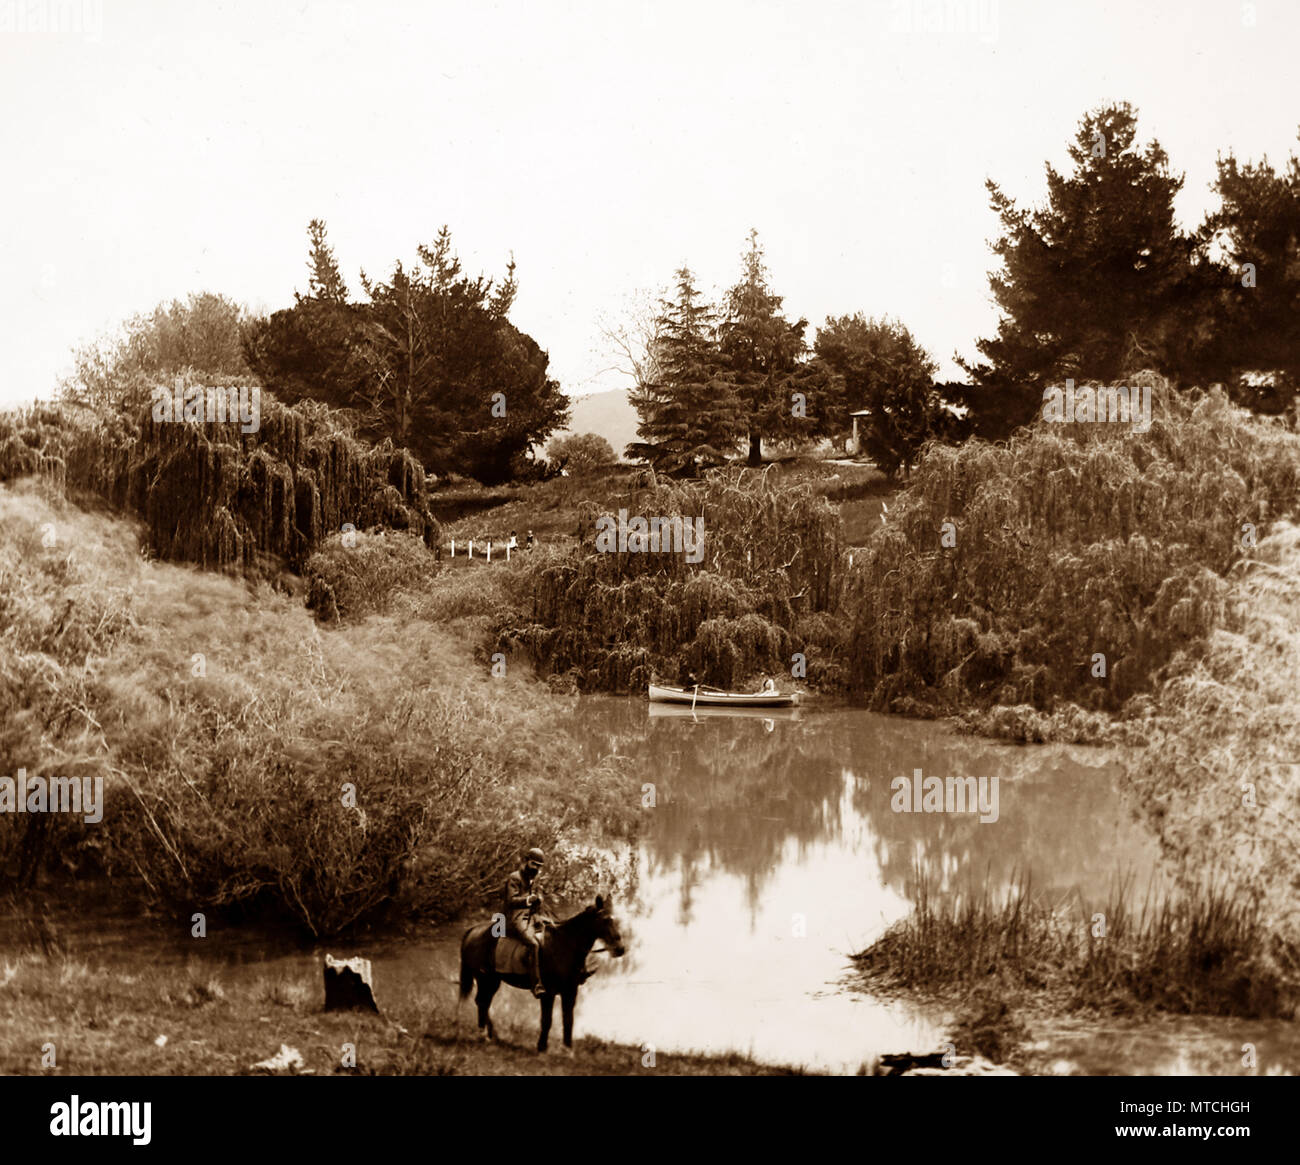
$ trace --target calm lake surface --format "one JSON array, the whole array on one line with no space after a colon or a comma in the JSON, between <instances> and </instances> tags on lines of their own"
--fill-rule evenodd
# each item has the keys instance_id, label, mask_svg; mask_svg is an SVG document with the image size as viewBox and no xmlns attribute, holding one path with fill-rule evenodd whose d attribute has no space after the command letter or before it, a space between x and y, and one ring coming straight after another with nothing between
<instances>
[{"instance_id":1,"label":"calm lake surface","mask_svg":"<svg viewBox=\"0 0 1300 1165\"><path fill-rule=\"evenodd\" d=\"M629 952L621 961L599 955L601 968L579 997L576 1030L658 1050L738 1051L769 1061L850 1073L881 1052L931 1051L941 1046L942 1015L869 997L853 986L849 957L910 911L920 869L938 889L956 891L972 882L1004 888L1021 876L1054 902L1078 895L1099 910L1118 876L1145 891L1156 867L1156 847L1131 818L1105 753L1082 748L1007 746L958 735L939 725L844 709L777 714L668 712L638 699L585 698L577 719L588 756L616 755L654 795L640 843L626 856L627 886L615 899ZM1237 1074L1243 1042L1256 1044L1260 1070L1300 1070L1300 1046L1293 1023L1172 1018L1155 1022L1079 1020L1054 1025L1040 1045L1060 1061L1060 1072ZM371 940L356 948L372 959L380 1004L410 1006L430 997L453 997L461 923L407 939ZM891 780L919 769L925 776L998 778L998 818L983 824L976 813L895 813ZM205 955L234 977L293 974L318 983L320 951L288 950L249 935L207 946ZM107 958L194 960L195 945L125 920L86 934ZM537 1005L523 993L503 987L492 1012L504 1038L529 1045L536 1037ZM352 953L337 942L323 949Z\"/></svg>"}]
</instances>

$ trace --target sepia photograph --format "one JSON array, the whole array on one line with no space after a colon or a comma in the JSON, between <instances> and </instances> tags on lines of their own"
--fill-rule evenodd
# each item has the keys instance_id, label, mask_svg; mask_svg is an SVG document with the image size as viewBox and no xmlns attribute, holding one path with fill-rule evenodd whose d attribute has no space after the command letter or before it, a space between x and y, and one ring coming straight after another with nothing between
<instances>
[{"instance_id":1,"label":"sepia photograph","mask_svg":"<svg viewBox=\"0 0 1300 1165\"><path fill-rule=\"evenodd\" d=\"M0 793L0 1098L25 1150L193 1147L196 1113L240 1113L200 1135L212 1151L385 1152L434 1124L498 1122L507 1093L429 1077L719 1076L1002 1077L996 1086L854 1086L895 1145L957 1146L994 1103L1018 1110L998 1144L1028 1149L1056 1124L1089 1149L1125 1140L1250 1141L1290 1111L1272 1079L1300 1074L1300 13L1293 0L489 0L0 0ZM566 1091L563 1145L630 1131Z\"/></svg>"}]
</instances>

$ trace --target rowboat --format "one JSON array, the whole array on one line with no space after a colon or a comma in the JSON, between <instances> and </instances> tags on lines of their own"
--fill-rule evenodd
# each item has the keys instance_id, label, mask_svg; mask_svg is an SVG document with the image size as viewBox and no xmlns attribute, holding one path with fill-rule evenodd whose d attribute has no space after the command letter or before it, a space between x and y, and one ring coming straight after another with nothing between
<instances>
[{"instance_id":1,"label":"rowboat","mask_svg":"<svg viewBox=\"0 0 1300 1165\"><path fill-rule=\"evenodd\" d=\"M795 706L799 701L799 693L782 693L774 691L762 691L751 693L730 692L720 689L703 685L686 688L650 684L649 689L649 700L654 703L679 704L707 707L760 708L783 708Z\"/></svg>"},{"instance_id":2,"label":"rowboat","mask_svg":"<svg viewBox=\"0 0 1300 1165\"><path fill-rule=\"evenodd\" d=\"M803 714L803 710L798 706L779 708L765 707L722 707L701 705L693 708L688 704L656 703L647 703L647 712L650 719L674 719L699 720L704 719L761 720L770 724L779 721L797 721Z\"/></svg>"}]
</instances>

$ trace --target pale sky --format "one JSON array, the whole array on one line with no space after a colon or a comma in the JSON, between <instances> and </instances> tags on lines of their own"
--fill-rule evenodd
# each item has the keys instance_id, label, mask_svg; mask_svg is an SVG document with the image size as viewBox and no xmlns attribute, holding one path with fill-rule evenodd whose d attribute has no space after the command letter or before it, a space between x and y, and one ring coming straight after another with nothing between
<instances>
[{"instance_id":1,"label":"pale sky","mask_svg":"<svg viewBox=\"0 0 1300 1165\"><path fill-rule=\"evenodd\" d=\"M1157 136L1188 181L1178 209L1193 224L1214 201L1207 188L1218 150L1284 161L1300 126L1300 6L1293 1L1166 3L1009 0L589 3L512 0L502 3L181 3L146 0L0 0L0 321L0 405L50 393L75 344L162 300L208 289L261 309L285 307L306 283L306 222L324 217L345 276L355 292L359 268L380 275L447 224L467 268L499 274L513 251L521 285L512 319L550 352L552 373L571 394L618 386L595 325L629 293L664 286L684 261L707 289L734 282L749 227L760 230L776 291L815 327L828 315L860 311L899 317L940 362L940 378L957 378L952 351L970 355L995 324L985 279L996 225L982 183L991 176L1020 201L1042 199L1044 161L1065 165L1065 147L1085 109L1118 98L1137 105L1143 139Z\"/></svg>"}]
</instances>

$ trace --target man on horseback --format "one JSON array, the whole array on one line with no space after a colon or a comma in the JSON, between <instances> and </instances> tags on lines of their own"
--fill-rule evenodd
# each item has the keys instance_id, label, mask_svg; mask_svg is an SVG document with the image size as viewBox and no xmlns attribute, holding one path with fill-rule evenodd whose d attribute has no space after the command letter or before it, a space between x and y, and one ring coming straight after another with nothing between
<instances>
[{"instance_id":1,"label":"man on horseback","mask_svg":"<svg viewBox=\"0 0 1300 1165\"><path fill-rule=\"evenodd\" d=\"M540 914L542 903L537 890L537 880L544 858L543 852L537 848L527 850L523 866L508 877L504 893L504 913L507 924L507 931L529 947L534 996L539 997L544 994L540 969L540 937L534 925L534 916Z\"/></svg>"}]
</instances>

